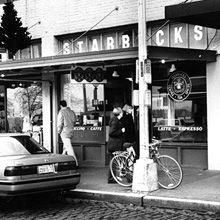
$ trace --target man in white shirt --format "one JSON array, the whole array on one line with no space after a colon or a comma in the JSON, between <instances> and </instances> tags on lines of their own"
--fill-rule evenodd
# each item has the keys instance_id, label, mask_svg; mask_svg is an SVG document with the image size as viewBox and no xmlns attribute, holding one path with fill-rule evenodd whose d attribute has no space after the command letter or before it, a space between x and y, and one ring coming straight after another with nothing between
<instances>
[{"instance_id":1,"label":"man in white shirt","mask_svg":"<svg viewBox=\"0 0 220 220\"><path fill-rule=\"evenodd\" d=\"M68 106L67 108L67 104L65 100L61 100L60 102L60 106L61 108L58 114L57 125L57 129L59 134L60 134L63 144L63 153L61 154L67 154L73 156L76 162L77 167L78 166L78 162L74 151L71 143L71 139L73 135L75 123L76 121L76 116L74 112Z\"/></svg>"}]
</instances>

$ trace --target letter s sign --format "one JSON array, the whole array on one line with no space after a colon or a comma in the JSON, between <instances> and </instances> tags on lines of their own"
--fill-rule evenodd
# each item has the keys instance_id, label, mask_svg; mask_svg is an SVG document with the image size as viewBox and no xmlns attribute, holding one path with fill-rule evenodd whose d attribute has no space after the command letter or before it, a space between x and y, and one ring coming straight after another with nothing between
<instances>
[{"instance_id":1,"label":"letter s sign","mask_svg":"<svg viewBox=\"0 0 220 220\"><path fill-rule=\"evenodd\" d=\"M194 28L194 38L197 42L198 41L202 40L203 36L203 27L201 26L196 25Z\"/></svg>"}]
</instances>

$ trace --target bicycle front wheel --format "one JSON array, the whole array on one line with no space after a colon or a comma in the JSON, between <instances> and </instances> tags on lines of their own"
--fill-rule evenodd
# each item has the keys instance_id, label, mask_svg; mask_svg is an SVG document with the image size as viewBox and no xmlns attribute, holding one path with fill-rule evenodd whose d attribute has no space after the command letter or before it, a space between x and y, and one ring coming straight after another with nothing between
<instances>
[{"instance_id":1,"label":"bicycle front wheel","mask_svg":"<svg viewBox=\"0 0 220 220\"><path fill-rule=\"evenodd\" d=\"M110 162L110 170L113 177L116 182L122 186L130 186L132 185L133 175L133 166L129 166L128 159L128 157L124 155L115 155Z\"/></svg>"},{"instance_id":2,"label":"bicycle front wheel","mask_svg":"<svg viewBox=\"0 0 220 220\"><path fill-rule=\"evenodd\" d=\"M183 175L182 169L178 162L173 158L167 155L162 155L157 158L157 164L158 180L158 184L162 187L166 189L173 189L179 186L182 181Z\"/></svg>"}]
</instances>

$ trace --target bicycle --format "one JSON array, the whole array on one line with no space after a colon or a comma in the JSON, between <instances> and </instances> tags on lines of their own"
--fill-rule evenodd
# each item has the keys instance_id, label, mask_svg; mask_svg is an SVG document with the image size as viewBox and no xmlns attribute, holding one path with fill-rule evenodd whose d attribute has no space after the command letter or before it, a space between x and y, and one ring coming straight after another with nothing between
<instances>
[{"instance_id":1,"label":"bicycle","mask_svg":"<svg viewBox=\"0 0 220 220\"><path fill-rule=\"evenodd\" d=\"M158 183L160 187L167 189L173 189L178 187L181 183L183 178L183 174L182 169L178 162L170 156L166 155L160 155L158 149L161 142L153 138L151 145L150 143L149 148L150 157L157 165ZM135 153L133 148L133 144L126 147L126 151L117 151L113 153L114 156L110 162L110 170L112 175L114 179L119 185L124 186L132 186L133 176L133 166L135 162Z\"/></svg>"}]
</instances>

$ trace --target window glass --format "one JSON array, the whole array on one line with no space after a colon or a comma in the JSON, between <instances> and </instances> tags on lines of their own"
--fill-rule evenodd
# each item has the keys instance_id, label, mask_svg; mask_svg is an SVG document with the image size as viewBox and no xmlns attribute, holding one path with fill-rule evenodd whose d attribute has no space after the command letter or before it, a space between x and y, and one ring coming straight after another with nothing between
<instances>
[{"instance_id":1,"label":"window glass","mask_svg":"<svg viewBox=\"0 0 220 220\"><path fill-rule=\"evenodd\" d=\"M20 56L21 54L21 59L29 59L31 56L31 52L30 48L26 48L22 50L21 49L21 53Z\"/></svg>"},{"instance_id":2,"label":"window glass","mask_svg":"<svg viewBox=\"0 0 220 220\"><path fill-rule=\"evenodd\" d=\"M86 37L82 37L76 41L74 41L73 46L74 52L77 53L87 52L87 42ZM70 47L71 49L71 45L70 43Z\"/></svg>"},{"instance_id":3,"label":"window glass","mask_svg":"<svg viewBox=\"0 0 220 220\"><path fill-rule=\"evenodd\" d=\"M38 143L32 138L28 136L14 136L13 138L21 144L23 148L29 152L31 154L39 154L48 153L48 151L42 146Z\"/></svg>"},{"instance_id":4,"label":"window glass","mask_svg":"<svg viewBox=\"0 0 220 220\"><path fill-rule=\"evenodd\" d=\"M38 39L37 41L32 42L30 46L21 50L18 51L15 56L16 59L24 59L37 58L41 57L41 43Z\"/></svg>"},{"instance_id":5,"label":"window glass","mask_svg":"<svg viewBox=\"0 0 220 220\"><path fill-rule=\"evenodd\" d=\"M133 47L132 31L131 29L130 31L120 32L118 33L119 43L119 48L126 48Z\"/></svg>"},{"instance_id":6,"label":"window glass","mask_svg":"<svg viewBox=\"0 0 220 220\"><path fill-rule=\"evenodd\" d=\"M69 107L76 113L77 117L77 121L76 125L82 126L83 125L98 126L102 126L104 122L104 86L105 85L96 83L92 84L80 83L65 83L64 86L64 98L67 102Z\"/></svg>"},{"instance_id":7,"label":"window glass","mask_svg":"<svg viewBox=\"0 0 220 220\"><path fill-rule=\"evenodd\" d=\"M60 47L62 47L60 53L61 54L69 54L73 53L74 49L73 51L73 42L72 44L73 40L74 39L65 39L67 40L63 40L61 43L62 46Z\"/></svg>"},{"instance_id":8,"label":"window glass","mask_svg":"<svg viewBox=\"0 0 220 220\"><path fill-rule=\"evenodd\" d=\"M154 80L152 88L152 113L153 135L157 138L163 141L176 142L207 142L207 124L206 101L206 82L204 76L198 76L194 77L190 77L192 83L192 87L191 91L189 95L186 99L182 100L175 100L171 98L167 91L167 86L168 80Z\"/></svg>"},{"instance_id":9,"label":"window glass","mask_svg":"<svg viewBox=\"0 0 220 220\"><path fill-rule=\"evenodd\" d=\"M89 52L90 51L100 51L102 49L101 46L101 39L100 35L96 35L94 36L88 36L87 40L88 39Z\"/></svg>"},{"instance_id":10,"label":"window glass","mask_svg":"<svg viewBox=\"0 0 220 220\"><path fill-rule=\"evenodd\" d=\"M116 33L111 33L109 34L104 34L103 37L103 49L106 50L110 50L115 49L117 48Z\"/></svg>"},{"instance_id":11,"label":"window glass","mask_svg":"<svg viewBox=\"0 0 220 220\"><path fill-rule=\"evenodd\" d=\"M41 57L41 45L37 43L36 43L32 45L32 58L37 58Z\"/></svg>"},{"instance_id":12,"label":"window glass","mask_svg":"<svg viewBox=\"0 0 220 220\"><path fill-rule=\"evenodd\" d=\"M23 147L21 143L19 143L16 139L9 137L1 137L0 142L1 140L0 152L0 156L4 156L17 155L22 155L26 154L26 155L30 153Z\"/></svg>"}]
</instances>

